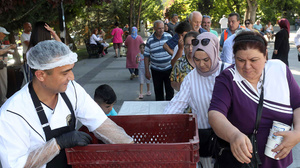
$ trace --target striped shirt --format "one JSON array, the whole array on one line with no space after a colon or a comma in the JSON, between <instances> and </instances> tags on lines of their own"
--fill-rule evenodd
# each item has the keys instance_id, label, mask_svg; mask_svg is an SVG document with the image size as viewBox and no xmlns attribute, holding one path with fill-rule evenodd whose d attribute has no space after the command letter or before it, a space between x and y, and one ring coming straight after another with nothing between
<instances>
[{"instance_id":1,"label":"striped shirt","mask_svg":"<svg viewBox=\"0 0 300 168\"><path fill-rule=\"evenodd\" d=\"M206 77L199 75L196 69L194 69L189 73L187 75L184 79L180 87L180 90L174 97L166 107L164 111L165 114L179 114L184 113L184 111L188 106L191 107L193 113L197 114L198 129L205 129L211 127L208 122L208 115L207 115L210 102L212 95L214 85L216 76L220 73L222 61L219 64L220 69L210 76ZM224 64L224 69L230 65L228 64Z\"/></svg>"},{"instance_id":2,"label":"striped shirt","mask_svg":"<svg viewBox=\"0 0 300 168\"><path fill-rule=\"evenodd\" d=\"M219 70L210 76L206 77L199 75L196 69L193 69L184 79L180 87L180 90L169 103L166 107L164 111L165 114L179 114L184 113L184 111L188 106L192 109L192 113L198 114L197 115L198 128L201 129L209 128L211 127L208 122L208 110L215 82L215 79L220 73L222 62L219 62ZM214 168L212 158L208 157L204 158L200 157L200 161L205 168ZM225 63L224 65L224 69L230 65Z\"/></svg>"},{"instance_id":3,"label":"striped shirt","mask_svg":"<svg viewBox=\"0 0 300 168\"><path fill-rule=\"evenodd\" d=\"M165 50L163 48L164 43L173 37L168 33L166 33L164 32L160 40L159 40L155 37L154 33L148 38L145 49L144 56L145 57L150 57L150 65L152 69L159 71L166 71L172 68L171 64L171 60L172 56Z\"/></svg>"}]
</instances>

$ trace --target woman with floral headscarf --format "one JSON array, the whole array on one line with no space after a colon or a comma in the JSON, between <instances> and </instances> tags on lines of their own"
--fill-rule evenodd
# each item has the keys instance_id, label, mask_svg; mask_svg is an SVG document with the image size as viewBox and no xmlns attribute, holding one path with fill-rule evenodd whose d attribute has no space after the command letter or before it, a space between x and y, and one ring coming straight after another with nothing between
<instances>
[{"instance_id":1,"label":"woman with floral headscarf","mask_svg":"<svg viewBox=\"0 0 300 168\"><path fill-rule=\"evenodd\" d=\"M131 35L127 36L126 40L125 41L125 46L127 46L126 66L126 68L128 68L131 75L130 79L132 80L132 79L138 75L138 65L136 62L136 56L139 52L139 47L143 42L142 37L138 35L137 34L137 29L136 27L132 27L131 31Z\"/></svg>"},{"instance_id":2,"label":"woman with floral headscarf","mask_svg":"<svg viewBox=\"0 0 300 168\"><path fill-rule=\"evenodd\" d=\"M273 54L272 59L278 59L282 61L288 66L289 66L288 61L288 54L290 49L289 42L290 24L288 20L284 18L280 20L279 21L280 30L277 34L276 32L275 39L274 51Z\"/></svg>"},{"instance_id":3,"label":"woman with floral headscarf","mask_svg":"<svg viewBox=\"0 0 300 168\"><path fill-rule=\"evenodd\" d=\"M197 114L198 129L206 129L211 127L208 122L208 118L207 114L216 76L218 76L222 70L226 68L230 64L224 64L220 61L219 54L219 39L212 33L208 32L204 32L197 36L197 38L192 40L193 49L192 50L192 55L195 66L193 70L189 73L185 77L180 87L180 91L176 94L167 106L164 111L165 114L177 114L184 113L186 108L190 106L192 113ZM208 156L206 158L204 151L200 148L200 160L202 167L209 168L213 168L212 158ZM200 137L200 143L201 141L201 134Z\"/></svg>"}]
</instances>

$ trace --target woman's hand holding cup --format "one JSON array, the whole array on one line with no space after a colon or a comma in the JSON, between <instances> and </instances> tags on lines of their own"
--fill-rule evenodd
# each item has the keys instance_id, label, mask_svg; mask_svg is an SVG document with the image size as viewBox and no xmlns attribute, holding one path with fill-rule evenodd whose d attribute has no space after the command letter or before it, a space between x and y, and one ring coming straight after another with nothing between
<instances>
[{"instance_id":1,"label":"woman's hand holding cup","mask_svg":"<svg viewBox=\"0 0 300 168\"><path fill-rule=\"evenodd\" d=\"M300 135L300 131L294 130L290 131L283 131L275 132L274 135L277 136L282 136L283 138L283 139L280 145L279 145L271 151L275 152L279 152L278 153L275 157L277 159L282 159L286 157L289 154L293 147L299 143Z\"/></svg>"}]
</instances>

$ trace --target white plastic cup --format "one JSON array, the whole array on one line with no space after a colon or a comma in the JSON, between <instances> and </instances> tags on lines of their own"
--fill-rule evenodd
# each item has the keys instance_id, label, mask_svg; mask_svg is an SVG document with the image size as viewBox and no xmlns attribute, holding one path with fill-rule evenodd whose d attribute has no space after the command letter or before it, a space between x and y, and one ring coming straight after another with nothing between
<instances>
[{"instance_id":1,"label":"white plastic cup","mask_svg":"<svg viewBox=\"0 0 300 168\"><path fill-rule=\"evenodd\" d=\"M275 132L282 131L289 131L291 127L290 126L283 123L277 121L273 121L273 124L269 134L268 139L265 150L265 155L271 158L275 159L276 152L272 152L271 150L276 148L276 147L280 145L283 139L283 137L282 136L278 136L274 135Z\"/></svg>"},{"instance_id":2,"label":"white plastic cup","mask_svg":"<svg viewBox=\"0 0 300 168\"><path fill-rule=\"evenodd\" d=\"M276 156L278 152L272 152L272 149L274 149L281 144L276 141L270 138L268 138L268 142L267 142L264 154L269 157L275 159L275 157ZM276 159L276 160L280 160L278 159Z\"/></svg>"},{"instance_id":3,"label":"white plastic cup","mask_svg":"<svg viewBox=\"0 0 300 168\"><path fill-rule=\"evenodd\" d=\"M275 132L284 131L289 131L291 127L288 125L277 121L273 121L273 123L270 133L269 137L271 134L272 139L281 143L281 142L283 139L283 137L281 136L275 136L274 134Z\"/></svg>"}]
</instances>

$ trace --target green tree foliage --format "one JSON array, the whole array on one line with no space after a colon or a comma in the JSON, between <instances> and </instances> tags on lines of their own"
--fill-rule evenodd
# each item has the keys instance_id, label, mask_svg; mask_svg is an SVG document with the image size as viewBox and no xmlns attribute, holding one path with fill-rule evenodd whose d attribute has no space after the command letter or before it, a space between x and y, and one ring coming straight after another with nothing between
<instances>
[{"instance_id":1,"label":"green tree foliage","mask_svg":"<svg viewBox=\"0 0 300 168\"><path fill-rule=\"evenodd\" d=\"M81 7L82 10L70 24L70 26L73 26L72 30L77 32L77 38L88 38L92 29L101 27L106 33L106 38L111 38L110 33L114 26L114 24L117 20L119 23L121 28L129 23L130 9L130 0L111 0L111 3L104 2L100 5L95 4L91 6L87 7ZM162 18L162 10L163 8L161 0L157 1L147 0L142 1L142 7L141 11L140 20L153 22L154 21ZM139 5L140 1L135 0L133 9L133 26L137 25L136 21L138 16Z\"/></svg>"},{"instance_id":2,"label":"green tree foliage","mask_svg":"<svg viewBox=\"0 0 300 168\"><path fill-rule=\"evenodd\" d=\"M68 31L72 34L74 34L77 40L89 37L91 28L102 28L109 35L115 21L119 21L121 27L130 22L129 21L130 10L133 12L133 26L138 25L137 20L140 0L134 0L134 4L132 9L130 9L130 0L64 0L65 18ZM212 19L212 27L219 27L218 21L224 14L227 15L232 12L236 12L240 14L242 19L244 17L247 7L247 0L176 0L173 2L170 0L164 0L163 2L169 2L163 4L162 0L143 0L141 10L140 20L147 21L152 22L158 19L163 19L163 13L164 5L168 4L167 8L170 14L175 13L179 15L180 20L184 20L192 11L197 10L204 14L210 15ZM9 32L20 33L23 29L23 22L29 22L34 23L42 20L47 22L59 33L58 7L62 0L6 0L1 2L0 9L1 16L0 19L0 26L4 26ZM274 25L280 18L285 17L289 20L291 24L294 24L295 15L300 15L300 0L257 0L258 6L256 13L256 20L260 18L263 24L270 20Z\"/></svg>"},{"instance_id":3,"label":"green tree foliage","mask_svg":"<svg viewBox=\"0 0 300 168\"><path fill-rule=\"evenodd\" d=\"M168 14L165 15L171 16L176 13L177 14L180 21L182 21L186 19L191 12L190 8L189 7L189 3L187 1L181 0L174 0L176 1L172 4L173 5L169 7Z\"/></svg>"},{"instance_id":4,"label":"green tree foliage","mask_svg":"<svg viewBox=\"0 0 300 168\"><path fill-rule=\"evenodd\" d=\"M284 17L285 18L287 18L292 25L294 24L295 16L300 14L300 0L263 0L258 2L260 3L259 5L258 14L260 15L256 16L261 19L264 24L267 24L268 21L271 21L273 25L277 23L278 20Z\"/></svg>"}]
</instances>

